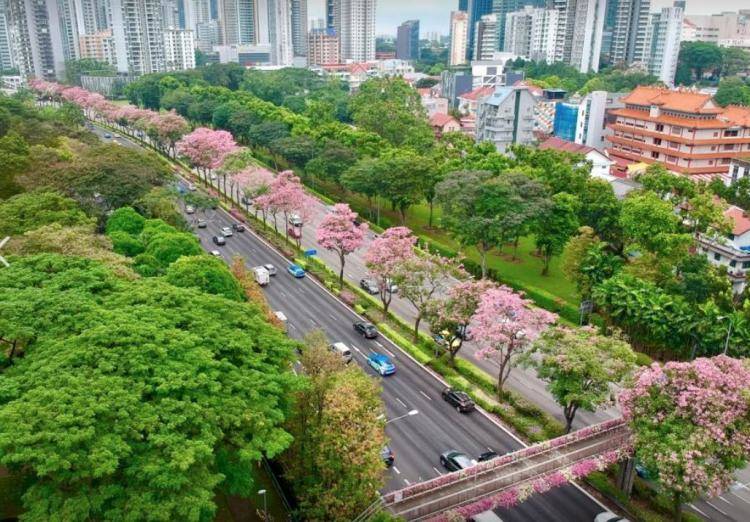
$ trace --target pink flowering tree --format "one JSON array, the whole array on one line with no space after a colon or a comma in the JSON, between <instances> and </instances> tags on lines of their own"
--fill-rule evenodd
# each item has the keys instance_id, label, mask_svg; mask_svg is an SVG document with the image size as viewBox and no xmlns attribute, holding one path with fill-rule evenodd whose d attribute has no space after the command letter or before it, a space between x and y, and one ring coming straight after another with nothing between
<instances>
[{"instance_id":1,"label":"pink flowering tree","mask_svg":"<svg viewBox=\"0 0 750 522\"><path fill-rule=\"evenodd\" d=\"M177 142L176 147L178 154L186 157L204 176L204 181L208 184L208 176L211 170L220 166L226 156L236 150L237 144L230 133L222 130L217 131L201 126L185 136Z\"/></svg>"},{"instance_id":2,"label":"pink flowering tree","mask_svg":"<svg viewBox=\"0 0 750 522\"><path fill-rule=\"evenodd\" d=\"M242 169L231 175L230 180L230 187L237 192L237 198L244 198L247 211L251 201L255 204L255 199L263 195L268 194L270 186L274 179L273 173L266 169L260 166L253 165ZM258 206L254 205L257 219Z\"/></svg>"},{"instance_id":3,"label":"pink flowering tree","mask_svg":"<svg viewBox=\"0 0 750 522\"><path fill-rule=\"evenodd\" d=\"M691 362L669 362L662 366L656 363L638 372L631 386L621 393L620 402L624 415L632 427L636 455L646 468L657 477L660 485L672 495L675 519L679 520L682 504L702 495L717 496L732 483L734 471L744 467L750 454L750 370L747 362L721 355L713 358L699 358Z\"/></svg>"},{"instance_id":4,"label":"pink flowering tree","mask_svg":"<svg viewBox=\"0 0 750 522\"><path fill-rule=\"evenodd\" d=\"M279 173L269 186L268 197L274 220L274 227L277 228L276 217L279 212L283 215L285 226L285 237L288 242L289 236L289 229L287 225L292 214L296 214L301 218L303 223L309 219L312 200L305 191L299 178L291 171L287 170ZM298 247L300 242L300 237L295 237Z\"/></svg>"},{"instance_id":5,"label":"pink flowering tree","mask_svg":"<svg viewBox=\"0 0 750 522\"><path fill-rule=\"evenodd\" d=\"M477 280L469 279L455 284L443 295L438 296L426 305L425 316L432 333L438 335L440 340L438 344L448 355L450 364L455 366L455 357L462 347L468 332L469 325L479 305L482 295L496 285L488 280Z\"/></svg>"},{"instance_id":6,"label":"pink flowering tree","mask_svg":"<svg viewBox=\"0 0 750 522\"><path fill-rule=\"evenodd\" d=\"M497 384L499 397L502 397L504 385L513 367L514 359L550 325L556 321L557 315L533 306L532 302L505 286L490 289L482 295L475 314L472 318L472 332L479 348L475 353L476 357L492 360L498 364L498 375Z\"/></svg>"},{"instance_id":7,"label":"pink flowering tree","mask_svg":"<svg viewBox=\"0 0 750 522\"><path fill-rule=\"evenodd\" d=\"M338 254L340 262L339 287L343 287L343 279L346 256L362 246L368 227L364 222L360 226L356 226L354 222L358 215L347 204L339 203L334 206L331 212L326 215L319 225L316 232L316 238L319 245Z\"/></svg>"},{"instance_id":8,"label":"pink flowering tree","mask_svg":"<svg viewBox=\"0 0 750 522\"><path fill-rule=\"evenodd\" d=\"M371 243L364 257L366 266L371 275L376 279L379 289L379 296L383 305L383 316L387 317L388 309L392 299L395 274L399 265L414 256L414 245L417 239L407 227L392 227L387 229Z\"/></svg>"},{"instance_id":9,"label":"pink flowering tree","mask_svg":"<svg viewBox=\"0 0 750 522\"><path fill-rule=\"evenodd\" d=\"M150 138L155 141L158 147L174 158L175 152L175 148L177 141L189 131L189 124L185 119L174 111L163 113L156 113L149 119L146 127L146 131Z\"/></svg>"}]
</instances>

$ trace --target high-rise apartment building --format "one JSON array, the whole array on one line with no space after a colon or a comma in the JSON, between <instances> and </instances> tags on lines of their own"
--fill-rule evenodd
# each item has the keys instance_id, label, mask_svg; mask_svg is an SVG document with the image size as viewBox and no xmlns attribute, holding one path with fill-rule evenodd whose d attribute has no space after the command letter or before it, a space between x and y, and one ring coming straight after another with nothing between
<instances>
[{"instance_id":1,"label":"high-rise apartment building","mask_svg":"<svg viewBox=\"0 0 750 522\"><path fill-rule=\"evenodd\" d=\"M474 60L491 60L496 52L498 24L496 15L492 14L482 16L476 24L475 31L474 50L472 54Z\"/></svg>"},{"instance_id":2,"label":"high-rise apartment building","mask_svg":"<svg viewBox=\"0 0 750 522\"><path fill-rule=\"evenodd\" d=\"M629 65L633 63L642 61L645 47L646 31L648 25L651 0L607 0L601 57L603 62L616 65Z\"/></svg>"},{"instance_id":3,"label":"high-rise apartment building","mask_svg":"<svg viewBox=\"0 0 750 522\"><path fill-rule=\"evenodd\" d=\"M521 10L508 13L505 18L503 51L531 60L544 61L551 64L555 60L559 18L559 11L553 9L535 8L531 6L526 6Z\"/></svg>"},{"instance_id":4,"label":"high-rise apartment building","mask_svg":"<svg viewBox=\"0 0 750 522\"><path fill-rule=\"evenodd\" d=\"M449 65L454 66L466 63L467 59L468 31L468 14L463 11L452 11L450 21L450 38Z\"/></svg>"},{"instance_id":5,"label":"high-rise apartment building","mask_svg":"<svg viewBox=\"0 0 750 522\"><path fill-rule=\"evenodd\" d=\"M0 71L5 70L9 70L15 68L15 59L13 50L11 46L10 32L10 28L7 10L7 4L6 0L0 0Z\"/></svg>"},{"instance_id":6,"label":"high-rise apartment building","mask_svg":"<svg viewBox=\"0 0 750 522\"><path fill-rule=\"evenodd\" d=\"M646 45L644 55L644 61L649 72L668 86L673 86L678 60L682 31L684 13L682 7L666 7L659 12L651 15L651 19L646 31Z\"/></svg>"},{"instance_id":7,"label":"high-rise apartment building","mask_svg":"<svg viewBox=\"0 0 750 522\"><path fill-rule=\"evenodd\" d=\"M473 55L476 46L475 42L476 36L476 30L477 24L484 15L491 14L492 8L493 0L468 0L467 5L467 12L469 16L468 38L467 49L469 59L476 59Z\"/></svg>"},{"instance_id":8,"label":"high-rise apartment building","mask_svg":"<svg viewBox=\"0 0 750 522\"><path fill-rule=\"evenodd\" d=\"M604 22L606 13L606 0L551 0L551 6L560 12L556 57L557 61L563 61L585 73L598 71L601 51Z\"/></svg>"},{"instance_id":9,"label":"high-rise apartment building","mask_svg":"<svg viewBox=\"0 0 750 522\"><path fill-rule=\"evenodd\" d=\"M251 44L256 42L256 4L255 0L218 0L219 21L219 25L221 36L222 45Z\"/></svg>"},{"instance_id":10,"label":"high-rise apartment building","mask_svg":"<svg viewBox=\"0 0 750 522\"><path fill-rule=\"evenodd\" d=\"M164 43L160 4L160 0L110 0L110 7L113 37L118 71L137 75L165 71Z\"/></svg>"},{"instance_id":11,"label":"high-rise apartment building","mask_svg":"<svg viewBox=\"0 0 750 522\"><path fill-rule=\"evenodd\" d=\"M712 42L724 47L737 47L750 49L750 9L741 9L737 12L727 12L711 15L686 15L683 21L682 41L699 41Z\"/></svg>"},{"instance_id":12,"label":"high-rise apartment building","mask_svg":"<svg viewBox=\"0 0 750 522\"><path fill-rule=\"evenodd\" d=\"M275 65L288 66L292 64L294 54L293 50L292 33L291 0L268 0L268 5L269 19L268 23L269 29L269 38L271 46L271 62Z\"/></svg>"},{"instance_id":13,"label":"high-rise apartment building","mask_svg":"<svg viewBox=\"0 0 750 522\"><path fill-rule=\"evenodd\" d=\"M307 4L307 0L291 0L291 19L292 41L294 56L307 56L308 27Z\"/></svg>"},{"instance_id":14,"label":"high-rise apartment building","mask_svg":"<svg viewBox=\"0 0 750 522\"><path fill-rule=\"evenodd\" d=\"M375 60L375 30L376 0L333 0L333 8L334 28L340 39L341 53L342 60L351 60L359 62Z\"/></svg>"},{"instance_id":15,"label":"high-rise apartment building","mask_svg":"<svg viewBox=\"0 0 750 522\"><path fill-rule=\"evenodd\" d=\"M526 7L539 8L547 7L547 0L493 0L491 12L497 16L498 26L497 50L502 50L505 46L505 27L508 13L515 12L522 10Z\"/></svg>"},{"instance_id":16,"label":"high-rise apartment building","mask_svg":"<svg viewBox=\"0 0 750 522\"><path fill-rule=\"evenodd\" d=\"M117 66L114 41L112 34L112 29L105 30L90 34L84 34L79 37L80 58L86 58L108 63L113 66Z\"/></svg>"},{"instance_id":17,"label":"high-rise apartment building","mask_svg":"<svg viewBox=\"0 0 750 522\"><path fill-rule=\"evenodd\" d=\"M9 0L7 10L9 17L9 34L15 60L21 76L28 78L33 77L53 80L62 78L65 62L63 36L61 32L60 15L57 1L46 2L35 0Z\"/></svg>"},{"instance_id":18,"label":"high-rise apartment building","mask_svg":"<svg viewBox=\"0 0 750 522\"><path fill-rule=\"evenodd\" d=\"M409 60L417 60L420 56L419 40L420 34L420 27L419 20L408 20L400 25L397 29L396 54L396 59Z\"/></svg>"},{"instance_id":19,"label":"high-rise apartment building","mask_svg":"<svg viewBox=\"0 0 750 522\"><path fill-rule=\"evenodd\" d=\"M164 49L165 69L168 71L177 71L191 69L195 69L195 45L193 31L183 29L169 28L164 31Z\"/></svg>"},{"instance_id":20,"label":"high-rise apartment building","mask_svg":"<svg viewBox=\"0 0 750 522\"><path fill-rule=\"evenodd\" d=\"M476 126L476 138L477 142L491 141L499 152L505 152L511 144L531 144L534 140L534 107L537 101L528 87L506 87L496 87L494 93L482 99L478 104Z\"/></svg>"},{"instance_id":21,"label":"high-rise apartment building","mask_svg":"<svg viewBox=\"0 0 750 522\"><path fill-rule=\"evenodd\" d=\"M330 65L340 63L339 44L339 39L336 35L334 29L320 28L310 31L308 39L308 65Z\"/></svg>"}]
</instances>

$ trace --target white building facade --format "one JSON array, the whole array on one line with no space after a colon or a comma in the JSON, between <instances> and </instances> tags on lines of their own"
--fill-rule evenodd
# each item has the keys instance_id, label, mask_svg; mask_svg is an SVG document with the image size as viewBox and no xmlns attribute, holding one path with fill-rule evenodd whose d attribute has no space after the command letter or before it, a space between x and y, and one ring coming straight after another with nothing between
<instances>
[{"instance_id":1,"label":"white building facade","mask_svg":"<svg viewBox=\"0 0 750 522\"><path fill-rule=\"evenodd\" d=\"M333 0L333 22L336 33L340 37L341 55L342 60L351 60L357 62L365 62L375 60L375 54L376 0Z\"/></svg>"},{"instance_id":2,"label":"white building facade","mask_svg":"<svg viewBox=\"0 0 750 522\"><path fill-rule=\"evenodd\" d=\"M450 26L450 39L449 62L451 66L461 65L466 63L467 59L468 32L469 24L468 13L461 11L454 11L451 13Z\"/></svg>"},{"instance_id":3,"label":"white building facade","mask_svg":"<svg viewBox=\"0 0 750 522\"><path fill-rule=\"evenodd\" d=\"M170 28L164 31L164 46L165 66L167 71L175 71L186 70L195 68L195 44L193 30L188 30Z\"/></svg>"},{"instance_id":4,"label":"white building facade","mask_svg":"<svg viewBox=\"0 0 750 522\"><path fill-rule=\"evenodd\" d=\"M526 5L523 10L512 12L506 15L504 42L503 51L514 54L527 59L551 63L555 61L558 30L559 31L560 11L553 9L534 8Z\"/></svg>"},{"instance_id":5,"label":"white building facade","mask_svg":"<svg viewBox=\"0 0 750 522\"><path fill-rule=\"evenodd\" d=\"M498 151L504 153L511 144L530 144L534 142L534 107L536 99L527 87L498 87L493 94L482 99L479 103L477 111L476 128L476 138L477 142L488 141L493 143Z\"/></svg>"},{"instance_id":6,"label":"white building facade","mask_svg":"<svg viewBox=\"0 0 750 522\"><path fill-rule=\"evenodd\" d=\"M681 40L684 14L682 7L665 7L660 12L652 14L650 22L647 28L646 45L644 56L644 61L649 72L658 78L668 86L673 86L676 72Z\"/></svg>"}]
</instances>

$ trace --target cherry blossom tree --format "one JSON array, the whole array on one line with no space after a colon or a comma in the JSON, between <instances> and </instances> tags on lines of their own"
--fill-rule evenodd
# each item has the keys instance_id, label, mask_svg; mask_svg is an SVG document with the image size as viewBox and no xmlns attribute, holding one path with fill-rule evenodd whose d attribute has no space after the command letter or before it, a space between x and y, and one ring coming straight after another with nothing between
<instances>
[{"instance_id":1,"label":"cherry blossom tree","mask_svg":"<svg viewBox=\"0 0 750 522\"><path fill-rule=\"evenodd\" d=\"M388 309L392 299L392 287L396 270L400 263L414 256L414 245L417 239L407 227L392 227L387 229L371 243L364 257L366 266L371 275L376 279L379 289L379 296L383 305L383 316L387 317Z\"/></svg>"},{"instance_id":2,"label":"cherry blossom tree","mask_svg":"<svg viewBox=\"0 0 750 522\"><path fill-rule=\"evenodd\" d=\"M305 191L299 178L291 171L287 170L278 174L269 186L268 196L270 205L274 219L274 226L276 230L276 215L279 211L283 214L285 226L285 236L288 241L288 227L289 217L293 214L298 214L304 223L309 217L312 204L312 200ZM300 237L296 238L299 247Z\"/></svg>"},{"instance_id":3,"label":"cherry blossom tree","mask_svg":"<svg viewBox=\"0 0 750 522\"><path fill-rule=\"evenodd\" d=\"M204 174L205 181L208 182L208 175L211 170L219 167L226 156L236 150L237 144L229 132L221 130L217 131L203 127L199 127L178 141L176 147L178 153L188 158L195 167Z\"/></svg>"},{"instance_id":4,"label":"cherry blossom tree","mask_svg":"<svg viewBox=\"0 0 750 522\"><path fill-rule=\"evenodd\" d=\"M494 283L486 279L478 280L469 279L455 284L443 295L437 297L426 304L424 316L430 325L430 330L442 338L441 345L448 355L450 364L455 366L455 357L460 350L467 335L469 326L480 302L482 295L489 290L495 287Z\"/></svg>"},{"instance_id":5,"label":"cherry blossom tree","mask_svg":"<svg viewBox=\"0 0 750 522\"><path fill-rule=\"evenodd\" d=\"M166 151L168 155L174 156L176 142L189 131L189 123L181 116L173 110L166 113L154 113L148 121L146 128L147 133L157 144L162 150Z\"/></svg>"},{"instance_id":6,"label":"cherry blossom tree","mask_svg":"<svg viewBox=\"0 0 750 522\"><path fill-rule=\"evenodd\" d=\"M750 369L747 362L721 355L713 358L699 358L690 362L669 362L662 366L656 363L639 371L631 386L620 394L620 402L624 416L630 423L633 433L636 456L658 480L660 485L672 495L675 519L680 520L682 504L702 495L717 496L733 482L733 472L745 466L750 453Z\"/></svg>"},{"instance_id":7,"label":"cherry blossom tree","mask_svg":"<svg viewBox=\"0 0 750 522\"><path fill-rule=\"evenodd\" d=\"M252 201L255 207L256 219L259 208L255 203L255 199L269 192L270 186L274 179L273 173L263 167L257 166L249 166L233 174L230 179L231 186L237 188L238 193L242 194L247 202Z\"/></svg>"},{"instance_id":8,"label":"cherry blossom tree","mask_svg":"<svg viewBox=\"0 0 750 522\"><path fill-rule=\"evenodd\" d=\"M499 366L497 383L499 396L502 397L503 387L513 367L514 359L550 325L556 321L557 315L533 306L532 302L505 286L490 289L483 293L476 311L471 321L473 334L479 348L475 353L476 357L495 361Z\"/></svg>"},{"instance_id":9,"label":"cherry blossom tree","mask_svg":"<svg viewBox=\"0 0 750 522\"><path fill-rule=\"evenodd\" d=\"M363 243L368 227L366 223L356 226L354 222L358 214L350 209L348 204L339 203L334 206L331 212L326 215L317 228L316 235L317 242L324 248L338 253L340 262L339 287L343 287L343 279L346 256L358 249Z\"/></svg>"},{"instance_id":10,"label":"cherry blossom tree","mask_svg":"<svg viewBox=\"0 0 750 522\"><path fill-rule=\"evenodd\" d=\"M400 295L411 303L416 311L413 334L415 343L418 339L419 325L431 301L437 296L442 294L453 282L452 278L465 279L467 274L451 260L438 255L426 253L409 257L396 264L393 276L393 282L399 287Z\"/></svg>"}]
</instances>

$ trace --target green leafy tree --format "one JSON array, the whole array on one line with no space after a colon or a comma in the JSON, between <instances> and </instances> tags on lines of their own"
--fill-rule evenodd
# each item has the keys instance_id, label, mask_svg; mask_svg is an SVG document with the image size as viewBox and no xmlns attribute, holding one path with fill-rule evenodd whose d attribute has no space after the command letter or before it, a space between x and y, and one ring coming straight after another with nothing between
<instances>
[{"instance_id":1,"label":"green leafy tree","mask_svg":"<svg viewBox=\"0 0 750 522\"><path fill-rule=\"evenodd\" d=\"M634 370L636 357L629 344L615 335L601 335L592 328L571 329L564 327L557 327L544 332L524 356L524 363L535 368L539 377L548 382L548 388L552 395L562 407L566 423L565 429L566 433L570 432L576 413L580 408L592 412L612 401L610 386L619 384Z\"/></svg>"},{"instance_id":2,"label":"green leafy tree","mask_svg":"<svg viewBox=\"0 0 750 522\"><path fill-rule=\"evenodd\" d=\"M380 194L391 203L392 207L398 210L401 220L401 225L406 223L406 213L409 208L423 199L423 185L429 166L425 159L410 149L394 149L383 154L379 159L379 169L381 177Z\"/></svg>"},{"instance_id":3,"label":"green leafy tree","mask_svg":"<svg viewBox=\"0 0 750 522\"><path fill-rule=\"evenodd\" d=\"M65 226L88 225L91 221L80 208L76 202L53 191L38 191L27 193L19 194L4 201L0 202L0 236L12 235L19 235L49 224L56 223Z\"/></svg>"},{"instance_id":4,"label":"green leafy tree","mask_svg":"<svg viewBox=\"0 0 750 522\"><path fill-rule=\"evenodd\" d=\"M722 79L719 84L717 91L714 97L715 102L724 107L731 105L750 105L750 87L741 79L735 76Z\"/></svg>"},{"instance_id":5,"label":"green leafy tree","mask_svg":"<svg viewBox=\"0 0 750 522\"><path fill-rule=\"evenodd\" d=\"M380 162L375 158L363 158L344 172L341 176L340 182L344 188L353 192L361 194L367 198L370 219L373 219L373 201L383 190L383 179L381 175Z\"/></svg>"},{"instance_id":6,"label":"green leafy tree","mask_svg":"<svg viewBox=\"0 0 750 522\"><path fill-rule=\"evenodd\" d=\"M70 85L81 85L81 75L103 76L112 75L116 75L116 69L108 63L89 58L82 58L84 59L70 60L65 60L65 82Z\"/></svg>"},{"instance_id":7,"label":"green leafy tree","mask_svg":"<svg viewBox=\"0 0 750 522\"><path fill-rule=\"evenodd\" d=\"M16 176L26 171L29 167L30 163L28 143L20 135L13 131L9 131L0 140L0 199L7 198L22 191L16 180Z\"/></svg>"},{"instance_id":8,"label":"green leafy tree","mask_svg":"<svg viewBox=\"0 0 750 522\"><path fill-rule=\"evenodd\" d=\"M599 179L591 179L586 182L585 187L579 195L580 203L578 216L581 224L592 228L597 236L616 247L622 244L622 233L619 220L620 220L621 203L615 196L611 185L606 181Z\"/></svg>"},{"instance_id":9,"label":"green leafy tree","mask_svg":"<svg viewBox=\"0 0 750 522\"><path fill-rule=\"evenodd\" d=\"M562 269L564 274L575 283L580 296L585 299L590 298L593 289L599 284L613 276L620 269L623 259L609 251L609 245L599 239L591 228L584 226L579 229L578 234L569 241L565 247L562 259Z\"/></svg>"},{"instance_id":10,"label":"green leafy tree","mask_svg":"<svg viewBox=\"0 0 750 522\"><path fill-rule=\"evenodd\" d=\"M535 221L534 232L537 246L543 257L544 262L542 275L548 275L551 258L561 253L569 239L579 227L578 215L580 204L579 200L574 196L566 193L559 193L552 196L552 205Z\"/></svg>"},{"instance_id":11,"label":"green leafy tree","mask_svg":"<svg viewBox=\"0 0 750 522\"><path fill-rule=\"evenodd\" d=\"M106 234L111 234L117 231L122 231L131 235L139 235L143 229L146 219L131 207L121 207L113 212L108 218L105 229Z\"/></svg>"},{"instance_id":12,"label":"green leafy tree","mask_svg":"<svg viewBox=\"0 0 750 522\"><path fill-rule=\"evenodd\" d=\"M691 236L682 231L679 217L675 214L673 204L664 200L653 192L633 193L624 200L620 218L620 222L626 244L633 249L643 249L654 254L670 259L675 259L684 254L692 240Z\"/></svg>"},{"instance_id":13,"label":"green leafy tree","mask_svg":"<svg viewBox=\"0 0 750 522\"><path fill-rule=\"evenodd\" d=\"M700 81L706 72L714 74L720 70L722 65L722 53L718 45L714 43L695 41L682 41L678 58L679 66L691 72L691 76Z\"/></svg>"},{"instance_id":14,"label":"green leafy tree","mask_svg":"<svg viewBox=\"0 0 750 522\"><path fill-rule=\"evenodd\" d=\"M742 48L730 47L721 47L722 57L722 65L721 76L724 78L737 75L739 73L744 73L750 69L750 52Z\"/></svg>"},{"instance_id":15,"label":"green leafy tree","mask_svg":"<svg viewBox=\"0 0 750 522\"><path fill-rule=\"evenodd\" d=\"M125 280L115 276L99 262L50 254L17 259L0 273L0 334L4 338L24 338L24 358L15 358L0 380L0 464L23 483L24 516L29 520L209 520L216 514L215 491L251 494L251 470L263 456L275 457L293 441L282 425L289 411L288 400L295 377L289 372L293 344L279 330L268 325L257 306L170 285L162 280Z\"/></svg>"},{"instance_id":16,"label":"green leafy tree","mask_svg":"<svg viewBox=\"0 0 750 522\"><path fill-rule=\"evenodd\" d=\"M378 489L384 485L384 466L380 453L386 442L384 412L378 385L356 366L343 364L342 359L328 350L328 343L323 332L313 332L307 337L300 361L305 370L304 384L294 397L295 406L289 424L289 429L294 438L293 444L283 456L289 478L300 501L300 507L305 521L352 520L379 497Z\"/></svg>"},{"instance_id":17,"label":"green leafy tree","mask_svg":"<svg viewBox=\"0 0 750 522\"><path fill-rule=\"evenodd\" d=\"M324 179L339 183L341 175L357 161L357 155L354 150L333 140L326 140L320 148L319 153L313 158L309 160L305 166L306 173L322 179Z\"/></svg>"},{"instance_id":18,"label":"green leafy tree","mask_svg":"<svg viewBox=\"0 0 750 522\"><path fill-rule=\"evenodd\" d=\"M183 256L178 259L167 268L165 275L168 282L179 287L190 287L197 288L206 293L221 296L234 301L244 301L244 291L222 260L204 255Z\"/></svg>"},{"instance_id":19,"label":"green leafy tree","mask_svg":"<svg viewBox=\"0 0 750 522\"><path fill-rule=\"evenodd\" d=\"M149 218L162 220L178 229L186 229L187 225L185 219L181 213L178 203L178 195L177 191L169 187L155 187L135 202L134 205L138 212Z\"/></svg>"}]
</instances>

